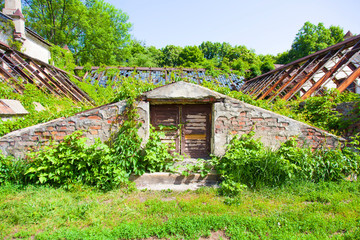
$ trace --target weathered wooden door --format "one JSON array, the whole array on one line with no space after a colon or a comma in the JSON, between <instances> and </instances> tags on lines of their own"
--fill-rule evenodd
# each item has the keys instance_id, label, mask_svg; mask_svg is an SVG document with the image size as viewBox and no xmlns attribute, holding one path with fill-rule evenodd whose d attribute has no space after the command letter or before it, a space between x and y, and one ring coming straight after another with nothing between
<instances>
[{"instance_id":1,"label":"weathered wooden door","mask_svg":"<svg viewBox=\"0 0 360 240\"><path fill-rule=\"evenodd\" d=\"M211 104L192 104L186 105L164 104L162 105L151 105L150 112L151 123L156 129L165 133L166 137L162 141L166 143L172 142L175 144L177 152L189 158L205 158L209 156L210 152L211 126Z\"/></svg>"}]
</instances>

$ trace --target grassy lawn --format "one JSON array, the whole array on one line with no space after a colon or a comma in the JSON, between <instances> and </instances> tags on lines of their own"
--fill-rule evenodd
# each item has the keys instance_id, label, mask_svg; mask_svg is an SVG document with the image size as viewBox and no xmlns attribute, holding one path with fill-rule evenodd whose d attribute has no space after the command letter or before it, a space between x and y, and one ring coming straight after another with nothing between
<instances>
[{"instance_id":1,"label":"grassy lawn","mask_svg":"<svg viewBox=\"0 0 360 240\"><path fill-rule=\"evenodd\" d=\"M81 187L72 191L47 187L30 186L22 187L7 185L0 187L0 239L14 239L19 238L34 239L195 239L211 237L213 233L222 231L222 238L235 239L360 239L360 182L341 182L339 183L303 183L275 189L246 190L237 199L230 199L219 196L216 189L204 188L194 191L181 192L163 191L159 192L149 191L135 191L130 193L120 190L115 190L105 193L92 189Z\"/></svg>"}]
</instances>

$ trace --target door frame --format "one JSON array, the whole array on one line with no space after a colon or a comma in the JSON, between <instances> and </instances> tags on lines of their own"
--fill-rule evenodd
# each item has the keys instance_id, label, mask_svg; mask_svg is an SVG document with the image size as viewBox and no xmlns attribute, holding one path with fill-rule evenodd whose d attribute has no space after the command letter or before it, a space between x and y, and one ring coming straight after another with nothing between
<instances>
[{"instance_id":1,"label":"door frame","mask_svg":"<svg viewBox=\"0 0 360 240\"><path fill-rule=\"evenodd\" d=\"M164 102L158 103L154 103L150 102L149 111L150 109L150 115L149 113L150 121L148 122L152 123L153 121L152 117L153 115L152 111L154 111L153 106L160 105L166 105L170 106L172 105L177 107L179 112L178 117L179 121L178 125L180 125L180 127L177 132L178 138L175 142L176 151L180 154L184 156L185 152L185 144L186 138L185 140L184 121L185 119L183 115L183 107L185 106L198 105L208 105L209 111L205 113L207 114L208 119L206 119L207 123L206 124L206 149L207 155L210 155L213 151L213 113L214 105L210 102L195 102L187 103L189 102L183 103L162 103ZM158 130L156 126L152 126L154 127ZM177 147L177 141L179 145Z\"/></svg>"}]
</instances>

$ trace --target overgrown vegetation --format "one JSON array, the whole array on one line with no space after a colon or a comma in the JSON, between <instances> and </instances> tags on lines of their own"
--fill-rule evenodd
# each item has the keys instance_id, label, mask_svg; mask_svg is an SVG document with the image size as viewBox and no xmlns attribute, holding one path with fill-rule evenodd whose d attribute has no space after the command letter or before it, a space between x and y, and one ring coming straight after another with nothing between
<instances>
[{"instance_id":1,"label":"overgrown vegetation","mask_svg":"<svg viewBox=\"0 0 360 240\"><path fill-rule=\"evenodd\" d=\"M31 186L23 187L8 184L0 186L0 239L33 239L149 239L153 238L164 239L198 239L212 236L216 231L221 231L223 238L242 239L359 239L360 233L359 217L360 205L360 187L359 182L324 182L316 184L309 182L300 182L294 185L277 188L263 188L256 191L245 189L237 200L237 204L228 205L224 203L225 198L218 196L217 190L206 188L195 191L180 192L162 191L155 192L149 191L136 191L131 193L118 190L111 191L104 193L81 186L69 191L47 187L37 187Z\"/></svg>"},{"instance_id":2,"label":"overgrown vegetation","mask_svg":"<svg viewBox=\"0 0 360 240\"><path fill-rule=\"evenodd\" d=\"M354 119L343 115L335 110L336 106L341 103L347 103L352 102L357 104L358 108L360 107L360 98L359 94L348 92L344 92L340 93L336 90L329 90L325 95L310 97L305 100L300 100L285 101L278 98L276 101L270 102L266 100L255 100L250 96L238 91L232 91L226 87L220 87L215 83L206 81L202 81L202 86L206 87L213 90L250 104L256 106L275 112L288 117L314 126L330 132L336 135L340 136L345 134L349 125L359 120L360 119ZM360 110L355 108L356 109L353 110L356 116Z\"/></svg>"},{"instance_id":3,"label":"overgrown vegetation","mask_svg":"<svg viewBox=\"0 0 360 240\"><path fill-rule=\"evenodd\" d=\"M96 140L95 143L89 146L85 143L88 139L82 137L82 132L76 132L71 135L65 137L63 142L57 143L53 142L48 146L44 146L40 151L29 153L26 158L19 161L1 156L0 169L0 182L14 182L13 180L20 184L44 184L56 187L63 187L67 189L71 189L80 184L94 187L104 190L108 190L125 185L129 184L128 178L132 174L141 175L146 172L165 171L169 171L173 164L179 156L170 153L169 147L160 141L161 133L151 130L149 138L145 146L141 145L143 140L138 136L138 130L141 124L138 120L137 108L135 100L141 92L152 88L153 85L142 84L141 80L133 79L128 79L120 85L119 94L114 94L114 98L118 101L123 100L127 100L127 108L123 115L119 117L119 128L115 136L106 144ZM20 172L16 169L18 164L22 167Z\"/></svg>"},{"instance_id":4,"label":"overgrown vegetation","mask_svg":"<svg viewBox=\"0 0 360 240\"><path fill-rule=\"evenodd\" d=\"M153 89L153 84L143 83L140 79L128 78L105 88L95 87L90 83L83 83L82 87L92 89L97 102L128 100L128 109L120 120L118 133L108 144L97 141L92 145L85 144L86 140L79 131L67 137L60 143L53 143L37 152L31 153L24 159L15 159L0 155L0 233L2 238L34 237L42 239L51 237L57 239L65 238L92 239L96 237L133 239L154 237L163 238L190 239L211 235L212 231L222 230L228 236L236 239L257 237L283 239L295 235L300 238L314 237L323 238L355 239L360 230L357 215L359 203L359 187L357 182L343 182L344 177L359 173L360 158L357 152L356 144L342 149L319 149L312 151L308 148L299 148L294 138L285 143L277 150L270 150L249 135L234 137L223 157L212 159L213 166L221 175L223 180L218 190L200 190L196 193L129 193L135 190L128 180L130 174L140 175L146 172L171 171L175 156L170 153L168 146L160 143L161 133L151 130L148 142L144 147L137 133L140 124L137 120L136 99L142 92ZM219 87L214 83L204 82L205 86L243 101L287 115L293 115L306 121L322 118L323 127L332 126L334 114L331 109L334 103L358 99L355 95L335 93L306 102L301 112L298 102L287 103L279 101L271 105L264 101L256 101L244 94ZM31 105L34 98L46 106L52 106L46 94L41 95L37 89L28 86L26 102ZM183 174L200 171L204 175L210 170L207 162L199 161L198 165L186 169ZM330 109L320 111L317 107L324 98L329 102L321 104ZM74 106L71 100L59 99L69 106ZM14 93L5 88L1 90L11 97ZM106 99L101 95L109 91Z\"/></svg>"},{"instance_id":5,"label":"overgrown vegetation","mask_svg":"<svg viewBox=\"0 0 360 240\"><path fill-rule=\"evenodd\" d=\"M309 147L299 147L295 138L291 139L282 144L278 149L274 150L269 148L265 148L260 140L253 138L254 133L238 136L234 136L227 148L225 155L217 159L217 164L215 167L224 180L222 184L224 192L228 195L238 195L244 187L239 184L244 184L251 188L276 187L293 182L307 181L312 182L339 181L344 179L349 176L358 175L360 170L360 157L358 153L360 149L356 146L359 142L355 139L355 145L336 148L337 149L321 148L313 150Z\"/></svg>"},{"instance_id":6,"label":"overgrown vegetation","mask_svg":"<svg viewBox=\"0 0 360 240\"><path fill-rule=\"evenodd\" d=\"M13 88L7 85L3 82L0 82L0 95L1 99L10 99L19 100L27 111L30 113L22 117L14 118L13 120L3 121L0 120L0 137L12 131L48 121L61 117L67 117L75 114L76 113L94 107L89 104L80 103L76 103L72 100L66 97L58 97L53 95L49 93L46 93L38 89L34 85L30 84L24 84L25 89L22 95L21 94L14 92ZM46 110L39 111L35 110L35 106L34 102L40 103Z\"/></svg>"}]
</instances>

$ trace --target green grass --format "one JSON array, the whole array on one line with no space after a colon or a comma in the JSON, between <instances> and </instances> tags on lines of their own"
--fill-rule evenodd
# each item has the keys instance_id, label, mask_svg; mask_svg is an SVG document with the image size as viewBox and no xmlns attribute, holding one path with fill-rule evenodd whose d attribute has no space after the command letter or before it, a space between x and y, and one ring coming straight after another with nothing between
<instances>
[{"instance_id":1,"label":"green grass","mask_svg":"<svg viewBox=\"0 0 360 240\"><path fill-rule=\"evenodd\" d=\"M265 188L255 191L247 190L242 193L240 197L232 201L232 205L224 204L229 200L218 196L216 190L207 188L195 191L179 192L164 191L160 192L146 191L137 191L130 193L123 190L115 190L105 193L80 186L72 192L54 188L33 186L21 187L13 185L4 185L0 187L0 239L12 239L17 238L34 239L144 239L152 237L167 239L197 239L202 236L209 236L211 232L221 230L232 239L360 239L360 182L341 182L339 183L303 183L280 188Z\"/></svg>"}]
</instances>

